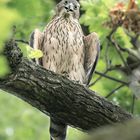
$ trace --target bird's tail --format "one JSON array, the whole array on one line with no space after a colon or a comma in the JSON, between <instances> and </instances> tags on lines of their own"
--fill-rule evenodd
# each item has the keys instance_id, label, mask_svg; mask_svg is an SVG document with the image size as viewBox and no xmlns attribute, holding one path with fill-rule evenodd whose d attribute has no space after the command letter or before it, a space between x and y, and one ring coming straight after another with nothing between
<instances>
[{"instance_id":1,"label":"bird's tail","mask_svg":"<svg viewBox=\"0 0 140 140\"><path fill-rule=\"evenodd\" d=\"M50 122L50 132L51 140L65 140L66 138L67 125L62 123L63 122L60 122L55 119L52 119L51 117Z\"/></svg>"}]
</instances>

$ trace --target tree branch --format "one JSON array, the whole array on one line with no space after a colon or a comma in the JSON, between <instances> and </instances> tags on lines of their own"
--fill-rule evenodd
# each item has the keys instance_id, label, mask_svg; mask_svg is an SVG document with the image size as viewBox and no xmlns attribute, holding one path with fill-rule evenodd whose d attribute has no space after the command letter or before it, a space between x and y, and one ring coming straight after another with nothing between
<instances>
[{"instance_id":1,"label":"tree branch","mask_svg":"<svg viewBox=\"0 0 140 140\"><path fill-rule=\"evenodd\" d=\"M101 76L109 79L113 81L121 83L127 86L130 84L126 82L115 78L113 77L109 77L111 76L106 75L103 73L95 71L95 73Z\"/></svg>"},{"instance_id":2,"label":"tree branch","mask_svg":"<svg viewBox=\"0 0 140 140\"><path fill-rule=\"evenodd\" d=\"M37 65L31 61L27 59L22 57L22 54L16 43L14 41L10 41L10 42L6 44L4 53L8 60L11 68L11 72L6 78L0 79L0 89L8 92L22 99L41 111L47 115L56 118L64 123L72 126L77 127L85 131L102 126L108 124L125 121L133 118L132 115L124 111L124 110L108 101L104 98L99 96L94 92L83 86L71 81L64 77L47 70L42 67Z\"/></svg>"},{"instance_id":3,"label":"tree branch","mask_svg":"<svg viewBox=\"0 0 140 140\"><path fill-rule=\"evenodd\" d=\"M24 40L18 39L14 41L18 42L29 45L29 42Z\"/></svg>"},{"instance_id":4,"label":"tree branch","mask_svg":"<svg viewBox=\"0 0 140 140\"><path fill-rule=\"evenodd\" d=\"M112 90L106 97L107 98L108 98L112 95L117 91L125 86L123 83L122 85L121 85L118 87Z\"/></svg>"}]
</instances>

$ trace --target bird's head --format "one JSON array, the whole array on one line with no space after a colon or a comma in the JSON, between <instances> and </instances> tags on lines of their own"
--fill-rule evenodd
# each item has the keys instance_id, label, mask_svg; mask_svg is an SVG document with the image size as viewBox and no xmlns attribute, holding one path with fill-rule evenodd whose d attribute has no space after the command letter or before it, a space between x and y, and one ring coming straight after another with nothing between
<instances>
[{"instance_id":1,"label":"bird's head","mask_svg":"<svg viewBox=\"0 0 140 140\"><path fill-rule=\"evenodd\" d=\"M80 5L77 0L62 0L61 2L57 4L56 9L56 15L59 16L64 16L64 18L67 18L72 17L78 19L79 17L79 11Z\"/></svg>"}]
</instances>

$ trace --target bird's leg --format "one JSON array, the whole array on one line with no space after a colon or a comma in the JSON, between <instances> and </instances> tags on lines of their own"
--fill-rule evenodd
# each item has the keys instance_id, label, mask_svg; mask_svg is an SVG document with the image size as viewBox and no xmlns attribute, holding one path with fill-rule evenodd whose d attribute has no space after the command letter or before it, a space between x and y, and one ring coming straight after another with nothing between
<instances>
[{"instance_id":1,"label":"bird's leg","mask_svg":"<svg viewBox=\"0 0 140 140\"><path fill-rule=\"evenodd\" d=\"M68 78L69 78L69 74L65 71L63 71L62 74L64 76Z\"/></svg>"},{"instance_id":2,"label":"bird's leg","mask_svg":"<svg viewBox=\"0 0 140 140\"><path fill-rule=\"evenodd\" d=\"M50 140L66 140L66 137L67 125L60 122L55 119L52 119L51 117L50 122L50 136L51 136Z\"/></svg>"}]
</instances>

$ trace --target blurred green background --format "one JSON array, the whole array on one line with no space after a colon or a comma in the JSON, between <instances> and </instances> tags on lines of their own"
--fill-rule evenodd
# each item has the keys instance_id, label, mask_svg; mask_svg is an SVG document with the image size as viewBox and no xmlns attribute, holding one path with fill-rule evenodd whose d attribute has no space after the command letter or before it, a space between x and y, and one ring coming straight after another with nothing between
<instances>
[{"instance_id":1,"label":"blurred green background","mask_svg":"<svg viewBox=\"0 0 140 140\"><path fill-rule=\"evenodd\" d=\"M49 140L49 118L42 113L37 110L19 99L7 93L0 91L0 140ZM16 26L16 32L15 39L22 39L28 41L31 33L36 27L42 30L51 18L54 12L55 1L51 0L0 0L0 53L2 52L5 40L12 35L13 26ZM91 32L95 31L99 34L102 46L100 58L97 68L97 71L103 72L106 70L105 55L106 48L107 44L106 37L112 30L102 25L109 17L109 10L113 7L115 3L120 2L120 0L81 0L81 9L86 12L82 15L80 19L81 24L89 27L89 31ZM108 99L130 112L132 108L132 99L133 95L130 87L125 86L118 91L116 90L115 94ZM91 88L92 90L96 90L101 96L105 96L121 84L105 78L103 78L92 87ZM125 34L122 28L119 28L116 33L116 37L122 46L128 48L132 48L129 37ZM112 46L111 46L108 54L111 60L112 65L119 65L123 63L120 58ZM68 140L78 140L82 138L85 134L75 129L70 128L68 132ZM4 56L0 55L0 77L9 72L9 69L6 60ZM120 71L112 71L107 74L123 81L128 81L128 76ZM138 116L140 113L140 104L139 100L136 100L134 110L134 114ZM96 73L93 77L92 81L99 77ZM128 55L125 51L123 55L126 60ZM24 44L20 43L19 44L20 47L24 46ZM128 0L122 1L127 4ZM26 55L24 48L23 50L25 55ZM140 2L140 0L137 1Z\"/></svg>"}]
</instances>

